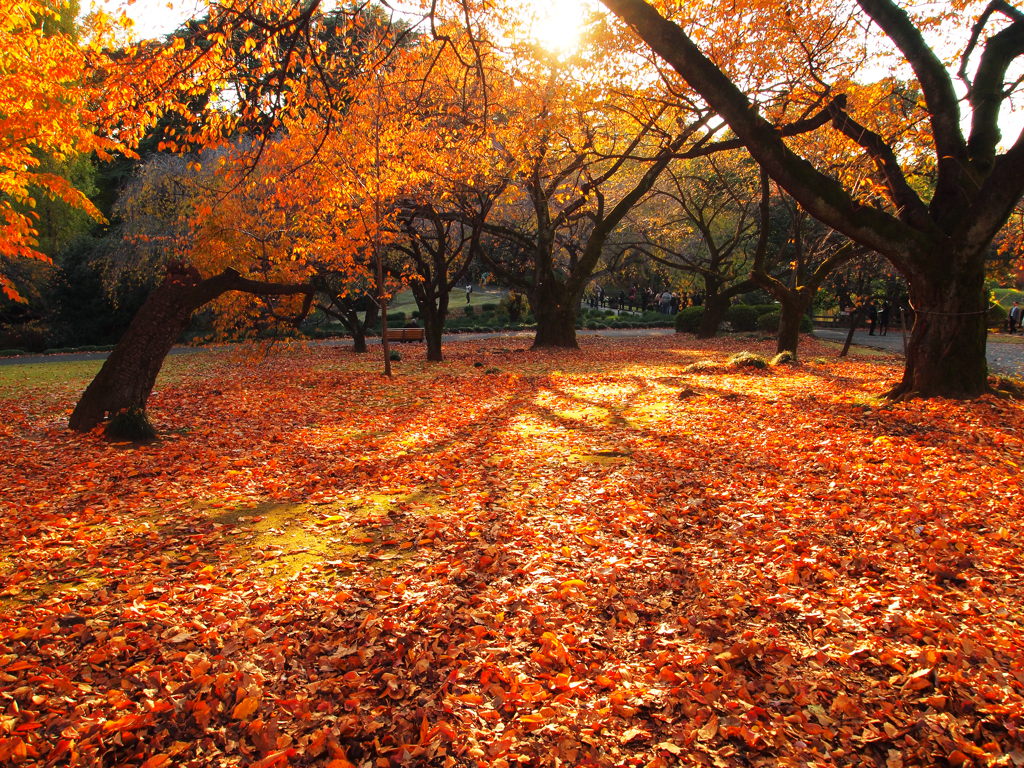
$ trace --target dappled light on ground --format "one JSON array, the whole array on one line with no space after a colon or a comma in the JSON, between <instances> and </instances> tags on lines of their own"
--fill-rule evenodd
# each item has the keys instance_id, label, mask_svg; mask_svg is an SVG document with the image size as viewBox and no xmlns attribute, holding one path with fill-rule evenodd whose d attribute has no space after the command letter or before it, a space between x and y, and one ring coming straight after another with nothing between
<instances>
[{"instance_id":1,"label":"dappled light on ground","mask_svg":"<svg viewBox=\"0 0 1024 768\"><path fill-rule=\"evenodd\" d=\"M392 382L378 376L379 360L341 350L303 350L255 363L217 354L171 359L150 405L161 439L150 445L113 444L64 429L82 382L0 380L0 697L0 759L13 764L194 765L570 765L1002 764L1023 762L1020 564L1024 408L1008 400L880 402L902 370L892 358L842 361L808 341L801 365L684 374L686 365L748 349L770 356L773 342L658 337L638 340L584 339L579 353L530 352L497 339L448 345L445 363L426 364L422 349L405 345Z\"/></svg>"}]
</instances>

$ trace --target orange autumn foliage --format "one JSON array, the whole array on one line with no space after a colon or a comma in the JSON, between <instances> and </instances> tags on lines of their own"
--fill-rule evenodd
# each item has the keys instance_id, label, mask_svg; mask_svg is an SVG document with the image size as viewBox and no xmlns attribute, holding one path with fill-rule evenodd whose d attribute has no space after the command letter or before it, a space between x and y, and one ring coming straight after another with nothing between
<instances>
[{"instance_id":1,"label":"orange autumn foliage","mask_svg":"<svg viewBox=\"0 0 1024 768\"><path fill-rule=\"evenodd\" d=\"M59 29L50 32L43 24L58 19L66 4L41 0L1 0L0 5L0 260L27 258L49 260L38 250L33 209L38 195L46 195L88 212L97 219L103 218L91 202L60 175L39 171L41 155L48 155L58 160L94 152L105 159L121 145L96 133L111 117L97 84L89 79L89 71L101 57L96 48L113 38L118 24L102 15L94 17L83 32L89 36L89 44L80 43L76 36ZM0 292L9 299L23 300L6 277L0 264Z\"/></svg>"}]
</instances>

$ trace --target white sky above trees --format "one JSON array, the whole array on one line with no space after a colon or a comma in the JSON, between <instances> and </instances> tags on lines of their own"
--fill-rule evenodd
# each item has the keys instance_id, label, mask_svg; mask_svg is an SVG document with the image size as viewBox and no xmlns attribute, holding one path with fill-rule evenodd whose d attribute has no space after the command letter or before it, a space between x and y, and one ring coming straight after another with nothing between
<instances>
[{"instance_id":1,"label":"white sky above trees","mask_svg":"<svg viewBox=\"0 0 1024 768\"><path fill-rule=\"evenodd\" d=\"M134 21L136 34L139 39L161 37L173 31L187 19L204 14L206 5L202 0L93 0L109 12L123 11ZM531 8L538 15L534 27L537 40L546 48L557 53L571 50L578 36L586 13L597 5L596 0L526 0L520 3L524 9ZM1005 150L1013 143L1024 128L1024 108L1020 107L1013 113L1008 103L1003 106L1000 124L1003 136L1002 144ZM964 132L969 130L969 110L964 108ZM963 90L961 81L954 76L954 83L959 91ZM1018 95L1018 103L1024 101Z\"/></svg>"}]
</instances>

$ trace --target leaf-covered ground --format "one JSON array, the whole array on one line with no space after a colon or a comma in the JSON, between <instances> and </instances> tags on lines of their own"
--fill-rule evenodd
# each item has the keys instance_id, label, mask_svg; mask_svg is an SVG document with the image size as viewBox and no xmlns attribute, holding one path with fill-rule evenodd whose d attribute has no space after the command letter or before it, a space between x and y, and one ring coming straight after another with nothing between
<instances>
[{"instance_id":1,"label":"leaf-covered ground","mask_svg":"<svg viewBox=\"0 0 1024 768\"><path fill-rule=\"evenodd\" d=\"M1024 761L1021 534L1024 407L1008 401L882 403L874 399L901 371L893 359L835 360L835 352L807 343L802 364L746 373L721 366L684 373L697 360L724 361L741 343L662 337L635 341L586 339L579 354L526 352L524 339L450 344L446 363L426 365L421 348L406 345L393 382L377 377L378 361L339 350L298 351L255 364L216 354L172 359L150 404L163 438L150 445L113 444L65 430L67 415L92 368L40 375L6 369L0 387L0 763L32 765L332 766L783 765L1021 765Z\"/></svg>"}]
</instances>

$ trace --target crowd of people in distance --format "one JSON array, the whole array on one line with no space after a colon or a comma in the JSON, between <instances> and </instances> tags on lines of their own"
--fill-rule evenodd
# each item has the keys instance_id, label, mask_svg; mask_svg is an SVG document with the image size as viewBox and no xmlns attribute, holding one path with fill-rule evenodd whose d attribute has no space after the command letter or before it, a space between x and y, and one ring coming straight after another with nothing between
<instances>
[{"instance_id":1,"label":"crowd of people in distance","mask_svg":"<svg viewBox=\"0 0 1024 768\"><path fill-rule=\"evenodd\" d=\"M613 290L606 291L603 286L594 286L585 294L584 301L592 308L604 308L622 311L639 312L655 311L667 315L676 315L681 308L702 305L704 297L702 293L695 292L691 294L687 292L675 293L667 289L657 292L651 287L644 288L634 285L627 290L622 288L617 292Z\"/></svg>"}]
</instances>

